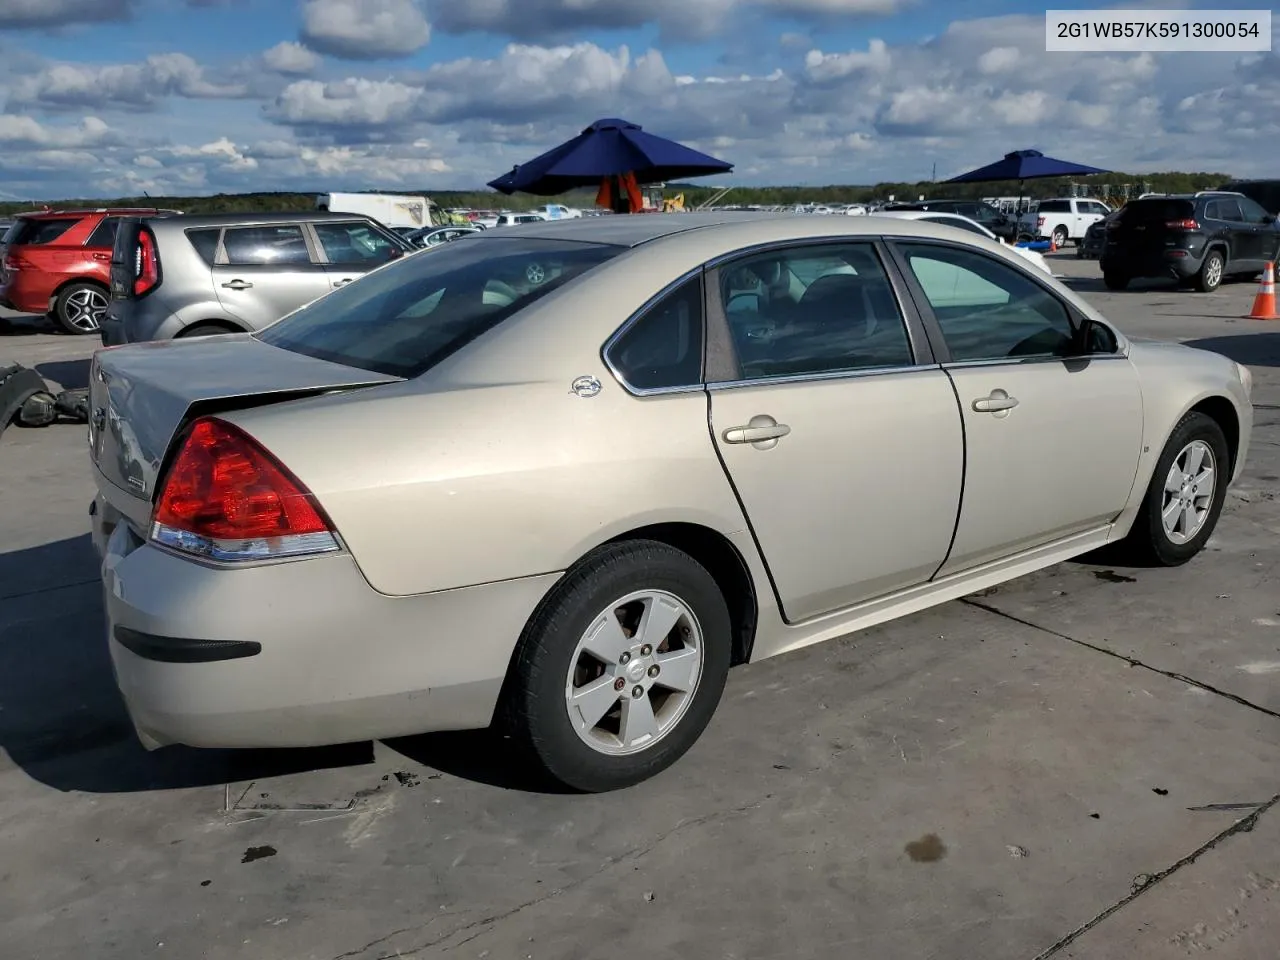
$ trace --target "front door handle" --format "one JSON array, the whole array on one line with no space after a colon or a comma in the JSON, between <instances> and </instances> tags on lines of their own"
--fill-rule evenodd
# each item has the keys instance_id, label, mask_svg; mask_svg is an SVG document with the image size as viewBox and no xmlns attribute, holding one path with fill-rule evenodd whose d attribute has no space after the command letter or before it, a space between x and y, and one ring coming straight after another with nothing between
<instances>
[{"instance_id":1,"label":"front door handle","mask_svg":"<svg viewBox=\"0 0 1280 960\"><path fill-rule=\"evenodd\" d=\"M96 261L102 261L106 262L111 260L111 254L103 252L96 252L92 254L92 258Z\"/></svg>"},{"instance_id":2,"label":"front door handle","mask_svg":"<svg viewBox=\"0 0 1280 960\"><path fill-rule=\"evenodd\" d=\"M991 413L999 415L1007 415L1009 411L1018 405L1019 401L1003 390L998 389L992 391L988 397L976 399L972 402L972 407L975 412L986 413Z\"/></svg>"},{"instance_id":3,"label":"front door handle","mask_svg":"<svg viewBox=\"0 0 1280 960\"><path fill-rule=\"evenodd\" d=\"M724 442L731 444L751 444L760 449L770 449L775 446L780 438L788 436L792 429L787 425L778 423L772 417L765 415L753 416L748 425L726 429L723 434Z\"/></svg>"},{"instance_id":4,"label":"front door handle","mask_svg":"<svg viewBox=\"0 0 1280 960\"><path fill-rule=\"evenodd\" d=\"M234 290L244 290L252 288L255 284L239 279L235 279L230 281L223 283L221 287Z\"/></svg>"},{"instance_id":5,"label":"front door handle","mask_svg":"<svg viewBox=\"0 0 1280 960\"><path fill-rule=\"evenodd\" d=\"M357 278L344 278L333 281L334 287L340 287L352 282Z\"/></svg>"}]
</instances>

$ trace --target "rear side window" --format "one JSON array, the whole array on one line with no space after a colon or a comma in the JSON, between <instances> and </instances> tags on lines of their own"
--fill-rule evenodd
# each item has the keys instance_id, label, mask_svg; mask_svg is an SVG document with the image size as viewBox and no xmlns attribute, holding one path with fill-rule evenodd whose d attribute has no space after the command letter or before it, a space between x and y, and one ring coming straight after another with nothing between
<instances>
[{"instance_id":1,"label":"rear side window","mask_svg":"<svg viewBox=\"0 0 1280 960\"><path fill-rule=\"evenodd\" d=\"M224 241L227 263L234 265L257 265L306 264L312 262L300 225L268 225L260 226L228 228L225 232Z\"/></svg>"},{"instance_id":2,"label":"rear side window","mask_svg":"<svg viewBox=\"0 0 1280 960\"><path fill-rule=\"evenodd\" d=\"M102 220L87 240L85 246L93 248L113 248L115 237L118 230L120 221L118 217L107 217Z\"/></svg>"},{"instance_id":3,"label":"rear side window","mask_svg":"<svg viewBox=\"0 0 1280 960\"><path fill-rule=\"evenodd\" d=\"M1182 199L1153 198L1132 201L1122 208L1119 219L1130 222L1148 222L1193 219L1195 210L1193 202Z\"/></svg>"},{"instance_id":4,"label":"rear side window","mask_svg":"<svg viewBox=\"0 0 1280 960\"><path fill-rule=\"evenodd\" d=\"M8 241L15 245L37 245L53 243L79 222L79 218L23 219L17 222L12 239Z\"/></svg>"},{"instance_id":5,"label":"rear side window","mask_svg":"<svg viewBox=\"0 0 1280 960\"><path fill-rule=\"evenodd\" d=\"M1048 200L1040 203L1038 209L1038 213L1059 213L1070 212L1070 206L1069 201L1057 200Z\"/></svg>"},{"instance_id":6,"label":"rear side window","mask_svg":"<svg viewBox=\"0 0 1280 960\"><path fill-rule=\"evenodd\" d=\"M220 236L220 229L194 229L186 231L186 235L189 241L203 260L210 265L214 265L216 258L216 253Z\"/></svg>"},{"instance_id":7,"label":"rear side window","mask_svg":"<svg viewBox=\"0 0 1280 960\"><path fill-rule=\"evenodd\" d=\"M923 217L919 219L929 222L949 226L982 236L987 237L986 233L979 225L968 219L956 217L935 216L937 217Z\"/></svg>"},{"instance_id":8,"label":"rear side window","mask_svg":"<svg viewBox=\"0 0 1280 960\"><path fill-rule=\"evenodd\" d=\"M622 253L627 248L611 245L550 240L494 237L481 242L447 244L427 255L407 257L370 273L357 283L341 287L262 331L258 336L263 342L298 353L393 376L414 377L552 291L571 282L594 267Z\"/></svg>"},{"instance_id":9,"label":"rear side window","mask_svg":"<svg viewBox=\"0 0 1280 960\"><path fill-rule=\"evenodd\" d=\"M607 359L628 386L638 389L676 388L699 385L702 381L704 303L702 279L700 275L683 284L651 307L608 349Z\"/></svg>"},{"instance_id":10,"label":"rear side window","mask_svg":"<svg viewBox=\"0 0 1280 960\"><path fill-rule=\"evenodd\" d=\"M329 263L336 264L364 264L385 262L392 258L392 252L401 248L367 224L362 222L338 223L318 222L313 224L314 231Z\"/></svg>"}]
</instances>

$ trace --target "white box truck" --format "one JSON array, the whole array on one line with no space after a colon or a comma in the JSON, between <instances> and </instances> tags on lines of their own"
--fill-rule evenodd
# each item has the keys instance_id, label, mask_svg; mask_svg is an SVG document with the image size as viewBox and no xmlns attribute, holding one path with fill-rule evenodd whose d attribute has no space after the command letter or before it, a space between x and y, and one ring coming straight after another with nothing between
<instances>
[{"instance_id":1,"label":"white box truck","mask_svg":"<svg viewBox=\"0 0 1280 960\"><path fill-rule=\"evenodd\" d=\"M317 197L317 208L337 213L368 215L392 230L412 230L432 225L430 200L424 196L409 196L372 193L329 193Z\"/></svg>"}]
</instances>

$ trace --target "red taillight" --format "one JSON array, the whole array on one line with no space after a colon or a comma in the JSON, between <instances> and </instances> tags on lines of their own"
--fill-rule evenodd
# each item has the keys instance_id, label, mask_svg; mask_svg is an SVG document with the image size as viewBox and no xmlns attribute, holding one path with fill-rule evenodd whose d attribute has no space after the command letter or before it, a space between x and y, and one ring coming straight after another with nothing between
<instances>
[{"instance_id":1,"label":"red taillight","mask_svg":"<svg viewBox=\"0 0 1280 960\"><path fill-rule=\"evenodd\" d=\"M1043 227L1047 219L1043 216L1037 216L1037 227Z\"/></svg>"},{"instance_id":2,"label":"red taillight","mask_svg":"<svg viewBox=\"0 0 1280 960\"><path fill-rule=\"evenodd\" d=\"M308 490L281 463L241 430L222 420L205 418L195 421L166 476L152 517L151 539L169 547L218 560L248 560L292 556L338 550L332 527Z\"/></svg>"},{"instance_id":3,"label":"red taillight","mask_svg":"<svg viewBox=\"0 0 1280 960\"><path fill-rule=\"evenodd\" d=\"M1166 228L1173 229L1198 230L1201 226L1196 219L1182 219L1180 220L1170 220L1165 223Z\"/></svg>"},{"instance_id":4,"label":"red taillight","mask_svg":"<svg viewBox=\"0 0 1280 960\"><path fill-rule=\"evenodd\" d=\"M159 284L159 271L158 258L154 238L150 231L144 229L139 232L135 254L133 294L140 297Z\"/></svg>"}]
</instances>

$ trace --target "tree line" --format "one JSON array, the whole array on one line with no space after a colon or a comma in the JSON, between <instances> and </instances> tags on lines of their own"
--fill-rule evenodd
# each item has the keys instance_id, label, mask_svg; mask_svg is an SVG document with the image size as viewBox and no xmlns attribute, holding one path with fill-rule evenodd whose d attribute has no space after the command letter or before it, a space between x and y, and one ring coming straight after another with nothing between
<instances>
[{"instance_id":1,"label":"tree line","mask_svg":"<svg viewBox=\"0 0 1280 960\"><path fill-rule=\"evenodd\" d=\"M787 206L804 203L835 204L915 199L919 197L968 199L1018 195L1018 182L959 184L927 181L912 183L883 183L868 185L784 186L734 187L719 203L729 205ZM115 206L175 208L189 214L286 212L302 212L316 209L316 198L324 192L261 192L205 196L121 197L107 200L76 198L38 203L0 202L0 215L10 216L48 206L52 208L93 208ZM1202 172L1166 172L1142 174L1113 173L1088 177L1027 181L1022 187L1023 195L1039 198L1068 195L1081 189L1097 197L1122 198L1126 187L1132 196L1145 191L1179 193L1220 187L1232 178L1226 174ZM443 208L528 210L553 202L587 208L594 203L595 190L575 190L559 197L506 196L493 191L446 191L425 189L394 191L411 195L426 195ZM684 193L686 208L693 208L713 198L720 188L701 184L671 183L663 191L668 197Z\"/></svg>"}]
</instances>

